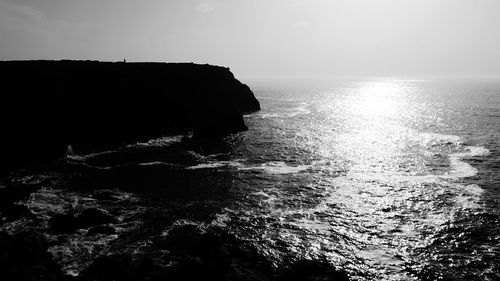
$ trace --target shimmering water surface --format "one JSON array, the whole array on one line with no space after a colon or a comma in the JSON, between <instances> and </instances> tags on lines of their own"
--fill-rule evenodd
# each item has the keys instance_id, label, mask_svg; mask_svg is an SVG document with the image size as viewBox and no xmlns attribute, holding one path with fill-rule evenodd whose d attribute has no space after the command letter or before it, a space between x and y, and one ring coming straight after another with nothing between
<instances>
[{"instance_id":1,"label":"shimmering water surface","mask_svg":"<svg viewBox=\"0 0 500 281\"><path fill-rule=\"evenodd\" d=\"M98 255L117 252L137 253L154 250L147 247L157 238L163 236L173 225L194 224L204 227L217 226L244 243L252 245L277 268L300 259L322 259L347 271L353 280L500 280L500 81L439 81L380 79L356 81L295 80L275 79L247 81L261 102L262 111L245 117L250 130L219 141L204 143L183 140L182 136L167 137L94 155L71 155L48 171L17 178L22 181L50 180L50 184L33 194L27 204L44 225L53 213L76 212L90 206L104 209L118 217L117 234L96 236L52 234L52 251L67 271L75 274ZM10 232L28 222L17 221L2 226ZM111 201L95 200L102 190L115 199Z\"/></svg>"}]
</instances>

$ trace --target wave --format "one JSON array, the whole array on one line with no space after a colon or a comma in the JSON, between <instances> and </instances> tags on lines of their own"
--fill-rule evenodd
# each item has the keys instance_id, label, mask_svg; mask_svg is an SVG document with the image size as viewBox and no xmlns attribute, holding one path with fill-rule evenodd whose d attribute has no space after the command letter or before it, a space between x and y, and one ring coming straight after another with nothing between
<instances>
[{"instance_id":1,"label":"wave","mask_svg":"<svg viewBox=\"0 0 500 281\"><path fill-rule=\"evenodd\" d=\"M157 146L161 146L159 147L165 146L169 146L175 143L178 143L182 141L186 136L187 135L175 135L171 136L167 136L148 140L149 141L143 142L138 142L134 144L129 145L126 147L141 147L148 146L146 147Z\"/></svg>"},{"instance_id":2,"label":"wave","mask_svg":"<svg viewBox=\"0 0 500 281\"><path fill-rule=\"evenodd\" d=\"M462 144L462 138L459 136L455 135L451 135L432 133L419 133L418 136L421 141L421 145L428 147L433 147L447 145L453 145L458 146Z\"/></svg>"},{"instance_id":3,"label":"wave","mask_svg":"<svg viewBox=\"0 0 500 281\"><path fill-rule=\"evenodd\" d=\"M444 175L441 176L441 178L452 178L450 179L459 178L472 177L478 174L478 170L463 160L465 158L477 156L482 156L490 154L489 150L483 147L467 146L468 152L453 153L449 155L450 161L450 171Z\"/></svg>"},{"instance_id":4,"label":"wave","mask_svg":"<svg viewBox=\"0 0 500 281\"><path fill-rule=\"evenodd\" d=\"M275 101L290 102L294 102L295 100L291 98L274 97L272 96L258 96L258 99L261 100L270 100Z\"/></svg>"},{"instance_id":5,"label":"wave","mask_svg":"<svg viewBox=\"0 0 500 281\"><path fill-rule=\"evenodd\" d=\"M472 177L478 174L478 170L462 159L477 156L483 156L489 154L489 150L483 147L467 146L463 149L469 150L466 152L452 153L448 156L450 163L449 171L440 175L429 174L423 175L412 175L404 174L395 171L393 172L388 171L381 173L378 171L371 171L351 169L347 174L347 177L359 179L366 181L375 180L381 182L416 182L420 183L429 182L434 182L440 180L457 180L463 178Z\"/></svg>"},{"instance_id":6,"label":"wave","mask_svg":"<svg viewBox=\"0 0 500 281\"><path fill-rule=\"evenodd\" d=\"M151 162L145 162L139 163L136 165L141 166L161 166L176 167L180 167L180 165L175 163L164 162L160 161L155 161ZM133 163L129 165L134 165Z\"/></svg>"},{"instance_id":7,"label":"wave","mask_svg":"<svg viewBox=\"0 0 500 281\"><path fill-rule=\"evenodd\" d=\"M215 162L203 163L191 166L186 167L186 169L190 170L205 169L214 169L224 167L234 167L238 168L243 166L244 165L236 161L219 161Z\"/></svg>"},{"instance_id":8,"label":"wave","mask_svg":"<svg viewBox=\"0 0 500 281\"><path fill-rule=\"evenodd\" d=\"M432 173L416 175L399 171L382 171L378 170L368 171L363 167L359 169L353 167L345 173L346 177L363 181L396 182L415 182L419 183L432 182L443 180L456 180L477 175L478 170L463 159L465 158L488 155L489 151L487 148L478 146L464 146L461 138L453 135L429 134L422 134L422 141L423 146L429 148L429 154L433 154L434 147L448 151L449 166L449 170L442 174L432 174ZM186 167L186 169L213 169L226 167L235 168L241 171L258 171L270 174L291 174L305 172L318 172L336 168L331 166L330 161L314 161L309 164L293 164L282 161L271 161L260 164L250 164L244 159L237 159L233 161L210 161L191 166ZM453 151L460 150L460 152L451 153Z\"/></svg>"},{"instance_id":9,"label":"wave","mask_svg":"<svg viewBox=\"0 0 500 281\"><path fill-rule=\"evenodd\" d=\"M274 111L270 112L261 112L256 114L255 116L262 118L288 118L295 117L301 115L307 115L311 113L311 111L309 108L310 104L305 102L303 103L299 103L292 107L286 108L281 109L279 112Z\"/></svg>"},{"instance_id":10,"label":"wave","mask_svg":"<svg viewBox=\"0 0 500 281\"><path fill-rule=\"evenodd\" d=\"M84 161L96 157L109 154L116 153L124 149L127 149L141 147L163 147L170 146L173 144L181 142L185 136L183 135L176 135L174 136L170 136L153 139L151 139L145 142L139 142L114 149L97 152L83 154L79 154L74 151L72 145L68 145L67 148L66 155L65 155L67 159L77 161Z\"/></svg>"},{"instance_id":11,"label":"wave","mask_svg":"<svg viewBox=\"0 0 500 281\"><path fill-rule=\"evenodd\" d=\"M270 174L291 174L298 173L309 170L311 167L311 165L290 165L284 162L276 161L264 163L260 165L243 167L239 168L239 170L244 170L263 171Z\"/></svg>"},{"instance_id":12,"label":"wave","mask_svg":"<svg viewBox=\"0 0 500 281\"><path fill-rule=\"evenodd\" d=\"M186 167L186 169L190 170L203 169L214 169L224 167L228 167L235 168L241 171L258 171L270 174L291 174L303 172L311 169L312 165L294 165L288 164L284 162L278 161L273 161L264 163L257 165L245 165L242 159L232 161L220 161L204 163Z\"/></svg>"},{"instance_id":13,"label":"wave","mask_svg":"<svg viewBox=\"0 0 500 281\"><path fill-rule=\"evenodd\" d=\"M114 153L118 151L119 150L109 150L98 152L83 154L79 154L75 153L71 145L68 145L67 151L66 154L65 158L69 160L80 161L84 161L91 158L103 155Z\"/></svg>"},{"instance_id":14,"label":"wave","mask_svg":"<svg viewBox=\"0 0 500 281\"><path fill-rule=\"evenodd\" d=\"M282 116L276 113L261 113L263 114L258 114L258 117L265 118L277 118L282 117Z\"/></svg>"}]
</instances>

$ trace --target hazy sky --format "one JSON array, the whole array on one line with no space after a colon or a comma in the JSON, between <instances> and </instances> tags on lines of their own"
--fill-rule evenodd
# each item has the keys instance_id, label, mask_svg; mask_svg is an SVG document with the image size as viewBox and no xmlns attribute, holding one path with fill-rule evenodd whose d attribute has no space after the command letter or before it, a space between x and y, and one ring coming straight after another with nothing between
<instances>
[{"instance_id":1,"label":"hazy sky","mask_svg":"<svg viewBox=\"0 0 500 281\"><path fill-rule=\"evenodd\" d=\"M0 0L0 60L21 59L83 59L143 61L185 61L229 66L236 75L245 76L291 75L376 76L447 75L500 75L500 0L216 0L210 1L180 0Z\"/></svg>"}]
</instances>

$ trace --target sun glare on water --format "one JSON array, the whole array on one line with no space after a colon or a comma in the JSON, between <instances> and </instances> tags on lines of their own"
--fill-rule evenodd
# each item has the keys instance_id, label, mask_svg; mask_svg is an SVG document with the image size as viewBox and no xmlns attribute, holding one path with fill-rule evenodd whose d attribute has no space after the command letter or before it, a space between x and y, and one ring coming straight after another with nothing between
<instances>
[{"instance_id":1,"label":"sun glare on water","mask_svg":"<svg viewBox=\"0 0 500 281\"><path fill-rule=\"evenodd\" d=\"M345 114L349 119L348 125L339 136L339 141L345 145L340 146L344 151L340 155L345 155L352 164L351 172L378 172L385 173L399 168L398 157L404 152L410 132L404 123L404 116L411 113L406 89L403 83L399 82L376 81L364 83L352 89L346 101L345 108Z\"/></svg>"},{"instance_id":2,"label":"sun glare on water","mask_svg":"<svg viewBox=\"0 0 500 281\"><path fill-rule=\"evenodd\" d=\"M356 91L355 97L356 101L351 104L352 108L351 107L352 112L367 118L374 118L382 116L390 117L394 115L402 113L403 107L399 100L405 98L406 90L404 86L401 82L387 81L383 81L381 82L371 82L361 85Z\"/></svg>"}]
</instances>

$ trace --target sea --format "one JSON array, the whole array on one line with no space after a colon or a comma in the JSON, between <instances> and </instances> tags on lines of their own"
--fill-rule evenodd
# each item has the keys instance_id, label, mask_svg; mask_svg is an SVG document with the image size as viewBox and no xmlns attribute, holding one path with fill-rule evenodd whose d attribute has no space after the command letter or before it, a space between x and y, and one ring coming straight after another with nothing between
<instances>
[{"instance_id":1,"label":"sea","mask_svg":"<svg viewBox=\"0 0 500 281\"><path fill-rule=\"evenodd\" d=\"M116 234L84 235L85 230L67 234L48 232L51 253L67 273L77 275L98 256L115 253L163 255L151 245L178 225L192 225L204 229L215 227L254 249L274 267L279 268L298 260L322 260L346 272L352 280L500 280L500 79L411 79L389 78L356 79L297 78L245 79L261 104L263 110L244 116L249 130L217 140L192 140L189 134L170 136L124 146L115 150L83 155L69 149L66 157L46 167L21 173L11 180L26 183L41 182L42 187L23 202L38 219L34 221L22 219L4 224L0 230L12 232L32 226L46 227L51 216L58 213L75 214L93 206L105 210L117 217Z\"/></svg>"}]
</instances>

